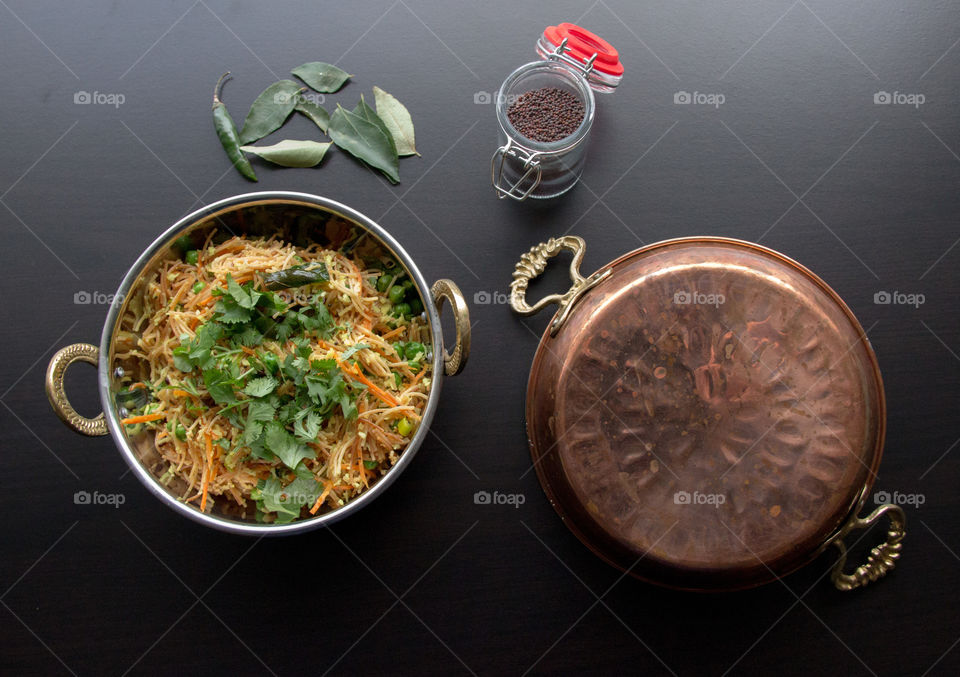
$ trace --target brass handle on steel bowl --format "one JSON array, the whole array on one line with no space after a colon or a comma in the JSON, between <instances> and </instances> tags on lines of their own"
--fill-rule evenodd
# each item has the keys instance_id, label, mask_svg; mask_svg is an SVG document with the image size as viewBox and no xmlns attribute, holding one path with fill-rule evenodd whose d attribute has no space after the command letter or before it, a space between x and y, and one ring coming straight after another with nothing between
<instances>
[{"instance_id":1,"label":"brass handle on steel bowl","mask_svg":"<svg viewBox=\"0 0 960 677\"><path fill-rule=\"evenodd\" d=\"M832 542L840 550L840 556L831 573L831 578L835 586L840 590L849 590L866 585L877 580L894 568L902 547L902 541L905 535L905 515L902 509L894 504L886 504L879 507L868 516L864 518L855 517L848 522ZM843 540L851 531L867 528L886 514L890 522L887 532L885 542L871 549L866 564L860 566L851 574L844 573L847 556L847 549Z\"/></svg>"},{"instance_id":2,"label":"brass handle on steel bowl","mask_svg":"<svg viewBox=\"0 0 960 677\"><path fill-rule=\"evenodd\" d=\"M46 372L45 388L48 399L55 412L66 425L75 431L90 436L99 436L109 434L103 413L92 419L82 416L71 405L65 393L64 380L66 370L73 363L79 361L97 365L99 360L99 348L90 344L76 343L57 351L51 359Z\"/></svg>"},{"instance_id":3,"label":"brass handle on steel bowl","mask_svg":"<svg viewBox=\"0 0 960 677\"><path fill-rule=\"evenodd\" d=\"M439 279L431 286L431 292L438 312L442 312L443 303L444 299L451 305L454 315L454 321L456 329L456 342L452 354L444 349L444 371L446 375L451 376L458 374L464 367L468 359L470 350L471 330L468 307L461 291L455 283L447 279Z\"/></svg>"},{"instance_id":4,"label":"brass handle on steel bowl","mask_svg":"<svg viewBox=\"0 0 960 677\"><path fill-rule=\"evenodd\" d=\"M585 241L577 236L568 235L557 238L552 238L531 248L529 252L522 255L520 261L516 264L510 289L510 306L518 313L525 315L533 315L551 303L557 303L559 307L557 314L550 326L550 335L555 335L565 321L571 309L583 294L608 276L612 272L609 268L585 278L581 275L579 268L585 252ZM540 275L545 269L549 259L557 255L564 249L571 251L574 255L570 265L570 277L573 284L565 293L548 295L531 305L526 302L526 292L530 281Z\"/></svg>"}]
</instances>

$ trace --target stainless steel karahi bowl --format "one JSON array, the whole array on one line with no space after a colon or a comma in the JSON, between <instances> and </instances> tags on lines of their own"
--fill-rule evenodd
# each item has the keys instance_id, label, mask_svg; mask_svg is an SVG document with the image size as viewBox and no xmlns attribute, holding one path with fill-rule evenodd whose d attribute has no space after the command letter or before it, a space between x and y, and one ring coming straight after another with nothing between
<instances>
[{"instance_id":1,"label":"stainless steel karahi bowl","mask_svg":"<svg viewBox=\"0 0 960 677\"><path fill-rule=\"evenodd\" d=\"M437 409L443 377L458 374L468 358L470 343L470 325L467 305L457 285L443 278L429 286L412 258L390 234L367 216L333 200L304 193L275 191L244 194L218 201L181 219L160 236L142 254L124 276L108 312L99 346L75 343L60 350L51 358L46 375L46 393L55 412L71 429L89 436L111 435L124 460L146 488L168 507L196 522L222 531L252 535L283 535L303 532L335 522L364 507L385 491L410 464L424 440ZM156 472L159 458L151 435L130 435L119 422L123 416L115 399L123 369L115 357L117 334L126 308L137 295L142 281L164 260L179 255L173 244L180 237L213 229L228 233L271 236L280 232L297 241L326 243L332 233L352 228L373 239L405 269L420 295L430 333L432 385L417 432L394 466L359 497L330 512L285 524L263 524L222 511L204 512L177 499L179 495L159 482ZM81 416L73 409L64 392L64 376L68 367L77 360L97 365L99 394L103 413L92 419ZM452 352L445 351L439 312L445 300L451 305L457 334Z\"/></svg>"},{"instance_id":2,"label":"stainless steel karahi bowl","mask_svg":"<svg viewBox=\"0 0 960 677\"><path fill-rule=\"evenodd\" d=\"M831 545L840 551L832 582L844 591L874 581L893 568L901 550L906 518L898 505L884 504L862 519L883 451L886 413L882 382L875 355L860 324L840 298L821 278L788 257L756 244L718 237L685 238L655 243L626 254L585 278L578 272L585 244L578 236L564 236L533 247L516 266L510 301L515 311L529 315L554 302L559 305L534 358L527 391L527 430L533 462L547 496L570 530L603 559L639 578L669 587L705 591L735 590L771 582L805 565ZM570 290L527 304L527 283L543 271L549 258L564 250L573 252ZM885 542L872 549L866 564L846 572L846 536L875 522L884 515L889 521Z\"/></svg>"}]
</instances>

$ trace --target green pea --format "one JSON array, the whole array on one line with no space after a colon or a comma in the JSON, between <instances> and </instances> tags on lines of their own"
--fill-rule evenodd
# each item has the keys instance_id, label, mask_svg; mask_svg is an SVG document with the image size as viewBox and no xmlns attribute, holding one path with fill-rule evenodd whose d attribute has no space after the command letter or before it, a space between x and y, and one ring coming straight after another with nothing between
<instances>
[{"instance_id":1,"label":"green pea","mask_svg":"<svg viewBox=\"0 0 960 677\"><path fill-rule=\"evenodd\" d=\"M413 286L412 280L407 279L403 281L402 286L405 290L411 289Z\"/></svg>"},{"instance_id":2,"label":"green pea","mask_svg":"<svg viewBox=\"0 0 960 677\"><path fill-rule=\"evenodd\" d=\"M193 249L186 252L185 257L185 263L192 265L197 265L199 258L199 254L197 250Z\"/></svg>"},{"instance_id":3,"label":"green pea","mask_svg":"<svg viewBox=\"0 0 960 677\"><path fill-rule=\"evenodd\" d=\"M395 286L391 288L388 294L389 301L393 304L396 305L402 302L405 294L404 289L400 286Z\"/></svg>"},{"instance_id":4,"label":"green pea","mask_svg":"<svg viewBox=\"0 0 960 677\"><path fill-rule=\"evenodd\" d=\"M420 315L424 310L424 306L419 298L413 298L410 302L411 311L412 315Z\"/></svg>"},{"instance_id":5,"label":"green pea","mask_svg":"<svg viewBox=\"0 0 960 677\"><path fill-rule=\"evenodd\" d=\"M410 421L406 418L401 418L397 425L397 432L403 436L407 436L411 432L412 428Z\"/></svg>"},{"instance_id":6,"label":"green pea","mask_svg":"<svg viewBox=\"0 0 960 677\"><path fill-rule=\"evenodd\" d=\"M204 289L206 285L205 283L201 281L197 281L192 287L192 292L194 293L198 293Z\"/></svg>"},{"instance_id":7,"label":"green pea","mask_svg":"<svg viewBox=\"0 0 960 677\"><path fill-rule=\"evenodd\" d=\"M177 438L181 441L186 441L187 435L185 427L181 424L177 424L175 433Z\"/></svg>"},{"instance_id":8,"label":"green pea","mask_svg":"<svg viewBox=\"0 0 960 677\"><path fill-rule=\"evenodd\" d=\"M189 235L183 235L175 241L175 246L179 248L182 252L186 252L194 248L193 246L192 239Z\"/></svg>"},{"instance_id":9,"label":"green pea","mask_svg":"<svg viewBox=\"0 0 960 677\"><path fill-rule=\"evenodd\" d=\"M382 293L387 291L393 279L393 276L389 274L382 274L378 279L377 283L377 287L378 291Z\"/></svg>"},{"instance_id":10,"label":"green pea","mask_svg":"<svg viewBox=\"0 0 960 677\"><path fill-rule=\"evenodd\" d=\"M401 303L394 306L394 315L404 317L411 315L411 308L409 304L405 303Z\"/></svg>"},{"instance_id":11,"label":"green pea","mask_svg":"<svg viewBox=\"0 0 960 677\"><path fill-rule=\"evenodd\" d=\"M262 361L267 370L272 374L276 373L279 367L278 361L276 356L273 352L268 352L263 356Z\"/></svg>"},{"instance_id":12,"label":"green pea","mask_svg":"<svg viewBox=\"0 0 960 677\"><path fill-rule=\"evenodd\" d=\"M422 343L416 342L408 342L404 349L404 355L407 360L414 360L419 354L425 354L425 349Z\"/></svg>"}]
</instances>

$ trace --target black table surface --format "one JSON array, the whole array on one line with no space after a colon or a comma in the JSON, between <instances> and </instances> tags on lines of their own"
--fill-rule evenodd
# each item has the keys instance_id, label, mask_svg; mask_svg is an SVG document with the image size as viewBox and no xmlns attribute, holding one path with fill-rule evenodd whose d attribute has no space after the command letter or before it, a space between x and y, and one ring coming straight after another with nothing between
<instances>
[{"instance_id":1,"label":"black table surface","mask_svg":"<svg viewBox=\"0 0 960 677\"><path fill-rule=\"evenodd\" d=\"M960 6L947 2L830 2L634 3L623 0L551 3L481 2L271 3L177 0L163 3L65 2L0 1L2 56L0 204L4 358L0 363L0 499L7 515L0 567L0 671L5 674L514 673L773 674L956 674L960 666L958 445L960 204ZM520 319L504 301L518 256L540 240L570 232L587 239L586 271L646 243L679 236L722 235L760 242L809 266L845 299L865 327L880 360L889 407L886 452L876 486L907 505L908 531L902 561L887 578L858 592L838 593L828 581L835 550L782 581L746 592L708 595L670 591L634 580L598 560L564 527L529 470L523 415L526 375L548 315ZM429 278L452 277L472 303L473 351L465 372L445 382L439 412L414 462L390 490L369 507L331 528L289 538L257 540L210 531L167 510L129 474L111 439L78 437L58 421L43 395L44 369L53 352L68 343L99 341L109 296L140 252L165 228L202 204L256 189L288 189L325 195L365 212L396 236ZM498 143L494 107L484 101L515 67L535 59L534 43L545 25L578 21L619 47L627 75L615 93L599 97L584 181L565 197L546 203L498 201L490 185L489 160ZM315 169L274 169L258 161L256 186L232 170L211 129L210 91L222 71L234 72L223 97L238 120L259 91L301 62L337 62L355 78L325 105L352 104L377 84L408 104L422 157L401 160L401 183L393 187L339 151ZM82 413L97 412L94 369L77 367L70 372L69 391ZM306 119L294 119L276 138L321 138ZM79 490L123 497L120 506L76 504ZM523 497L519 506L477 504L480 490ZM563 265L552 267L536 293L563 286ZM863 561L877 531L859 543L852 560Z\"/></svg>"}]
</instances>

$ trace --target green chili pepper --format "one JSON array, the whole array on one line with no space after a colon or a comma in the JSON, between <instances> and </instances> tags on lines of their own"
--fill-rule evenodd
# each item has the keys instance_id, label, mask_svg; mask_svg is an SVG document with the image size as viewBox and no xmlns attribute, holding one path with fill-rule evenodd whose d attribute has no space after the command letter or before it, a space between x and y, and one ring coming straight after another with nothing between
<instances>
[{"instance_id":1,"label":"green chili pepper","mask_svg":"<svg viewBox=\"0 0 960 677\"><path fill-rule=\"evenodd\" d=\"M228 157L239 172L246 178L254 182L258 180L251 164L240 148L239 136L235 124L225 106L219 98L219 92L223 82L231 73L227 72L220 79L215 87L212 107L215 130Z\"/></svg>"}]
</instances>

